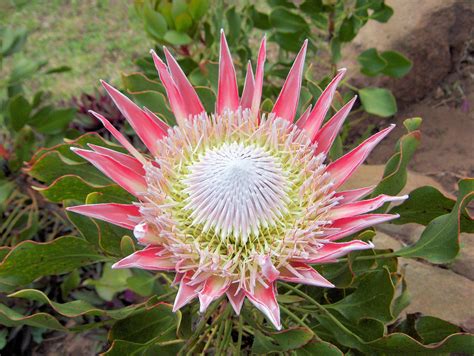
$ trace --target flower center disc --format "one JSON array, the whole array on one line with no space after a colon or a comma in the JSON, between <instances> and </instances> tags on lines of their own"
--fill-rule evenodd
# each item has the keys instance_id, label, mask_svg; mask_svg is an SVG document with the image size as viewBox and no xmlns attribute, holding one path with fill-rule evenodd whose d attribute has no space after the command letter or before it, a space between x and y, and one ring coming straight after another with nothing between
<instances>
[{"instance_id":1,"label":"flower center disc","mask_svg":"<svg viewBox=\"0 0 474 356\"><path fill-rule=\"evenodd\" d=\"M273 226L286 211L286 204L289 199L287 195L287 182L285 173L278 159L259 146L233 142L206 151L196 162L189 166L189 172L183 181L186 187L184 191L187 195L185 208L192 211L190 216L193 220L192 225L203 225L203 232L207 232L212 229L224 240L233 237L234 241L246 243L251 235L258 238L260 230Z\"/></svg>"}]
</instances>

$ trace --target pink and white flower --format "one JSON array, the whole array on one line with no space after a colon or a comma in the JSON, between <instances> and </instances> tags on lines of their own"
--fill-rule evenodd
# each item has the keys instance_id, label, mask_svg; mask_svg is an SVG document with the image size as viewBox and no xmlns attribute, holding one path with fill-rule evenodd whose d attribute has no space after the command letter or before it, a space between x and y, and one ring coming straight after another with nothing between
<instances>
[{"instance_id":1,"label":"pink and white flower","mask_svg":"<svg viewBox=\"0 0 474 356\"><path fill-rule=\"evenodd\" d=\"M294 123L300 92L307 41L303 44L271 112L266 114L260 112L266 46L265 37L261 42L255 74L249 64L243 92L239 97L235 69L223 32L221 38L218 89L215 112L207 114L196 92L171 54L165 48L166 64L152 51L152 56L178 124L172 128L146 108L140 108L106 82L103 86L149 150L149 154L141 154L101 114L93 113L119 142L129 151L129 155L90 144L91 150L73 149L77 154L86 159L136 198L131 204L100 204L76 206L68 210L112 223L131 230L144 248L117 262L113 268L136 268L176 272L175 282L179 287L173 310L178 310L195 298L199 299L202 313L216 299L225 294L238 315L246 298L266 316L277 329L281 327L276 285L278 280L324 287L334 287L332 283L319 274L311 265L332 262L352 251L373 248L371 243L358 240L336 242L372 225L395 219L396 215L369 213L384 204L407 198L382 195L366 200L359 200L372 192L372 187L343 191L338 189L365 160L374 147L392 130L391 126L374 135L335 162L327 163L326 156L356 98L351 100L323 125L337 87L346 70L340 70L316 102Z\"/></svg>"}]
</instances>

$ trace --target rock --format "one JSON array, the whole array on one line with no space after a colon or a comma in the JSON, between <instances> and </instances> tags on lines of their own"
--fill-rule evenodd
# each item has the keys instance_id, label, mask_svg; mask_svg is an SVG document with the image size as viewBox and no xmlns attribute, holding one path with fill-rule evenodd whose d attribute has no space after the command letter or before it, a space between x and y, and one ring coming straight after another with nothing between
<instances>
[{"instance_id":1,"label":"rock","mask_svg":"<svg viewBox=\"0 0 474 356\"><path fill-rule=\"evenodd\" d=\"M354 84L362 86L378 86L390 88L400 102L407 104L423 98L433 88L440 84L447 75L457 67L466 43L472 37L472 25L474 21L474 2L470 0L436 0L424 1L402 0L388 0L387 4L393 7L394 15L386 24L370 21L360 32L351 45L347 47L343 53L343 57L349 60L342 64L349 68L351 73L356 73L357 64L355 60L356 56L366 49L374 47L380 51L389 50L398 50L404 54L413 61L413 67L410 73L402 79L394 79L385 77L369 78L360 75L353 78Z\"/></svg>"},{"instance_id":2,"label":"rock","mask_svg":"<svg viewBox=\"0 0 474 356\"><path fill-rule=\"evenodd\" d=\"M460 237L460 241L461 249L460 253L458 257L452 265L451 268L453 271L468 278L474 282L474 234L461 233Z\"/></svg>"},{"instance_id":3,"label":"rock","mask_svg":"<svg viewBox=\"0 0 474 356\"><path fill-rule=\"evenodd\" d=\"M470 331L474 331L474 301L473 297L474 293L474 282L450 270L437 267L412 260L401 259L400 264L404 270L408 288L411 296L411 303L404 312L409 313L420 312L426 315L435 316L461 326Z\"/></svg>"}]
</instances>

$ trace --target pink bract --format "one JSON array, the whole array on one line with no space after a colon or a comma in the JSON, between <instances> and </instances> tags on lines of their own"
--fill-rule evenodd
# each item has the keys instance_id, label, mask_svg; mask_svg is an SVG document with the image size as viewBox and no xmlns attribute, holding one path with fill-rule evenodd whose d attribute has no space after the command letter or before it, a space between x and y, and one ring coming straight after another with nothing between
<instances>
[{"instance_id":1,"label":"pink bract","mask_svg":"<svg viewBox=\"0 0 474 356\"><path fill-rule=\"evenodd\" d=\"M299 99L307 41L298 54L271 113L265 114L259 111L262 91L266 41L262 40L254 75L249 62L243 91L240 97L234 66L225 37L222 32L219 67L219 79L215 113L207 114L196 92L171 54L165 48L166 64L152 51L152 56L178 125L171 127L146 108L141 109L120 92L103 81L105 89L149 150L149 154L141 154L101 114L93 113L131 155L92 145L91 150L73 149L76 153L87 160L137 199L129 204L97 204L72 207L67 210L106 221L131 230L144 248L117 262L113 268L138 268L176 273L175 282L179 287L173 310L178 310L195 298L199 299L201 313L216 299L225 294L238 315L246 298L261 311L277 329L281 327L276 285L278 280L324 287L334 287L310 265L333 262L351 251L373 248L372 243L356 240L336 242L341 239L373 225L395 219L397 215L369 213L386 203L407 198L382 195L365 200L359 200L372 192L373 187L344 191L338 189L365 160L374 147L393 129L393 125L370 137L350 152L333 162L325 163L327 154L356 99L352 99L324 124L324 120L345 70L340 70L316 102L294 123Z\"/></svg>"}]
</instances>

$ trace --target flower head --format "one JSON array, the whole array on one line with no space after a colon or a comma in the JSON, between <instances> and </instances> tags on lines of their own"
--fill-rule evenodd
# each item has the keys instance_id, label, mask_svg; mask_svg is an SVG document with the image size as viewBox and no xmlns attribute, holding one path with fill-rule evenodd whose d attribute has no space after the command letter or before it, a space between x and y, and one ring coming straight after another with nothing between
<instances>
[{"instance_id":1,"label":"flower head","mask_svg":"<svg viewBox=\"0 0 474 356\"><path fill-rule=\"evenodd\" d=\"M114 268L136 268L176 272L174 284L180 284L173 310L179 309L197 297L203 312L216 299L225 293L236 313L240 312L244 299L248 298L277 328L281 327L276 292L276 280L326 287L334 286L309 265L332 262L351 251L373 248L371 243L358 240L336 242L372 225L393 219L396 215L368 213L388 202L406 198L381 195L371 199L359 200L373 191L371 187L342 191L338 189L364 161L372 149L391 131L392 126L372 136L346 155L328 164L326 156L355 100L351 100L323 125L337 86L346 71L341 69L311 109L311 107L294 123L300 90L307 42L298 54L271 113L259 113L265 56L265 37L261 44L255 74L249 64L243 92L239 95L235 71L223 32L221 39L218 89L215 113L206 113L200 99L171 54L165 49L167 65L153 52L153 58L178 126L170 127L146 108L141 109L107 83L102 83L117 106L150 151L150 155L140 154L101 114L93 113L119 142L129 151L129 155L93 145L90 150L74 149L76 153L88 160L105 174L137 198L130 204L103 204L76 206L69 210L113 223L133 231L136 239L146 247L115 263Z\"/></svg>"}]
</instances>

